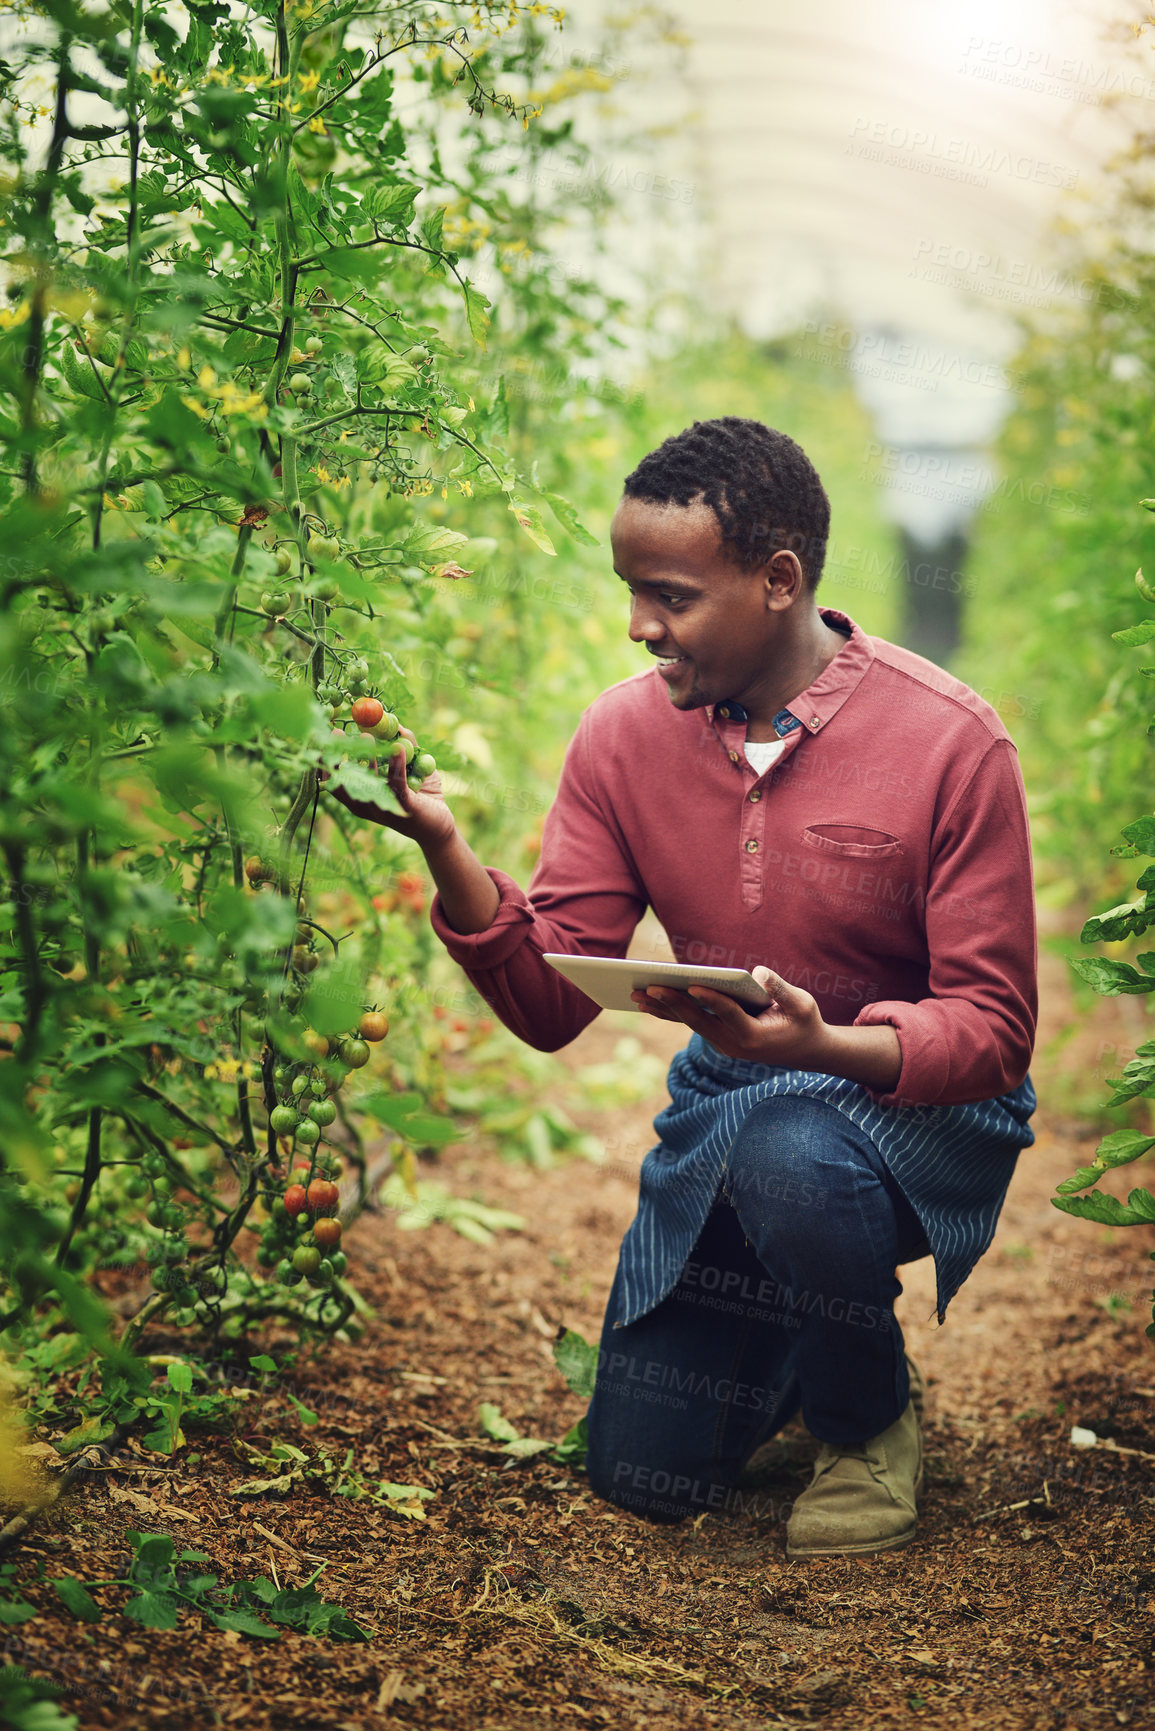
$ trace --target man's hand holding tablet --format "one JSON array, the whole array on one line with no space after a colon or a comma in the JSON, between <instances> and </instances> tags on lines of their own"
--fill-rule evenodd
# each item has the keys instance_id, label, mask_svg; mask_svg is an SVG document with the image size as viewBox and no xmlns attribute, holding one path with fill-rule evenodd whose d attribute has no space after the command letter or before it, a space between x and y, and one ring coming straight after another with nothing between
<instances>
[{"instance_id":1,"label":"man's hand holding tablet","mask_svg":"<svg viewBox=\"0 0 1155 1731\"><path fill-rule=\"evenodd\" d=\"M830 1037L840 1032L824 1023L815 1000L806 990L792 986L763 965L753 969L695 967L681 964L547 954L543 958L604 1007L637 1010L667 1021L680 1022L702 1035L717 1050L735 1059L779 1066L827 1069Z\"/></svg>"}]
</instances>

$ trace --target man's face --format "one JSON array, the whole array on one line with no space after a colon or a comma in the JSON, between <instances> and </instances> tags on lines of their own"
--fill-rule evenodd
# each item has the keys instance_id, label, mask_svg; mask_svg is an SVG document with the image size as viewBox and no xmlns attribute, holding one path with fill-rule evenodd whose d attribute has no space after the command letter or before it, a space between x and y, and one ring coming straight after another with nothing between
<instances>
[{"instance_id":1,"label":"man's face","mask_svg":"<svg viewBox=\"0 0 1155 1731\"><path fill-rule=\"evenodd\" d=\"M774 650L783 633L785 612L802 591L801 572L794 554L780 554L760 570L744 570L723 547L719 522L708 505L658 504L628 497L620 502L610 529L615 568L632 595L629 635L661 660L659 670L674 706L685 711L732 698L745 703L772 674Z\"/></svg>"}]
</instances>

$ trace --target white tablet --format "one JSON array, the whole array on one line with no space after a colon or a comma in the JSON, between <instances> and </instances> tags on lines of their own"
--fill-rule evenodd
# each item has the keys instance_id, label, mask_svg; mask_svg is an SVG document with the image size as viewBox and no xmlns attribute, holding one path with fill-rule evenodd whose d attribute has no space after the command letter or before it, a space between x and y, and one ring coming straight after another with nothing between
<instances>
[{"instance_id":1,"label":"white tablet","mask_svg":"<svg viewBox=\"0 0 1155 1731\"><path fill-rule=\"evenodd\" d=\"M669 962L546 953L543 958L603 1008L640 1012L630 997L631 992L652 985L683 989L693 985L713 988L738 1000L751 1010L763 1008L773 1000L748 970L737 968L699 966Z\"/></svg>"}]
</instances>

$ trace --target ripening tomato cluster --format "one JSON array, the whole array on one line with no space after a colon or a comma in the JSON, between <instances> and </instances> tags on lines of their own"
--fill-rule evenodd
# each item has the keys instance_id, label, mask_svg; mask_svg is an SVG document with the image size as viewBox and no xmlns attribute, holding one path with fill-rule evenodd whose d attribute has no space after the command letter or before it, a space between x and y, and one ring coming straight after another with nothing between
<instances>
[{"instance_id":1,"label":"ripening tomato cluster","mask_svg":"<svg viewBox=\"0 0 1155 1731\"><path fill-rule=\"evenodd\" d=\"M335 1155L321 1154L310 1168L294 1169L283 1195L274 1198L268 1223L262 1235L258 1259L263 1266L274 1267L277 1280L288 1287L305 1280L315 1286L328 1286L347 1271L347 1258L341 1249L342 1225L336 1214L339 1202L339 1186L335 1180L342 1168Z\"/></svg>"},{"instance_id":2,"label":"ripening tomato cluster","mask_svg":"<svg viewBox=\"0 0 1155 1731\"><path fill-rule=\"evenodd\" d=\"M407 780L417 786L438 770L436 760L430 752L423 750L410 739L400 737L401 723L396 713L386 707L380 698L369 691L367 681L368 668L361 658L357 658L367 677L349 678L347 691L337 682L329 680L318 686L317 699L328 706L333 720L344 719L347 714L364 738L386 743L389 757L404 751Z\"/></svg>"},{"instance_id":3,"label":"ripening tomato cluster","mask_svg":"<svg viewBox=\"0 0 1155 1731\"><path fill-rule=\"evenodd\" d=\"M277 1064L272 1075L280 1098L269 1114L269 1126L282 1144L292 1143L298 1154L309 1158L310 1164L293 1172L286 1191L273 1199L268 1222L262 1233L257 1260L262 1267L275 1268L278 1281L291 1286L305 1278L315 1285L326 1285L345 1272L346 1260L340 1249L341 1225L334 1215L338 1200L339 1157L320 1145L325 1133L338 1117L332 1094L339 1088L350 1070L362 1068L369 1060L371 1045L384 1040L388 1032L388 1018L378 1009L367 1009L361 1014L356 1030L335 1042L311 1029L302 1038L317 1062Z\"/></svg>"}]
</instances>

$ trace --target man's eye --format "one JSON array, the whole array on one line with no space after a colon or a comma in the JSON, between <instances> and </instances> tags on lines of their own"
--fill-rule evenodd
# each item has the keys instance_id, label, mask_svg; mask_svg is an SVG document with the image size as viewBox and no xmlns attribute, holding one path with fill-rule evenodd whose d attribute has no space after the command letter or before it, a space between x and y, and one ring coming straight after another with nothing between
<instances>
[{"instance_id":1,"label":"man's eye","mask_svg":"<svg viewBox=\"0 0 1155 1731\"><path fill-rule=\"evenodd\" d=\"M683 599L680 595L672 594L664 594L659 596L659 599L668 606L676 606L680 604Z\"/></svg>"}]
</instances>

